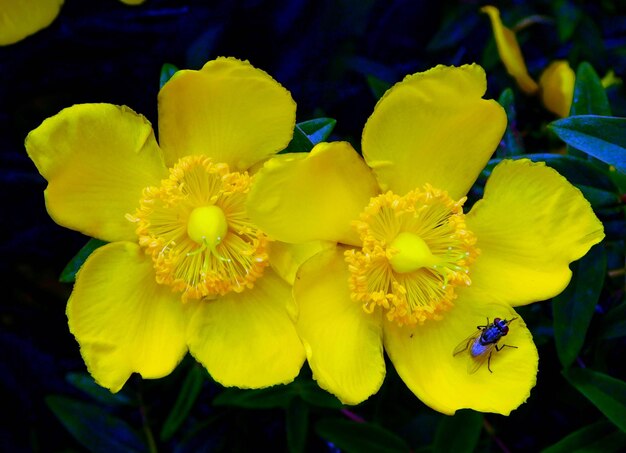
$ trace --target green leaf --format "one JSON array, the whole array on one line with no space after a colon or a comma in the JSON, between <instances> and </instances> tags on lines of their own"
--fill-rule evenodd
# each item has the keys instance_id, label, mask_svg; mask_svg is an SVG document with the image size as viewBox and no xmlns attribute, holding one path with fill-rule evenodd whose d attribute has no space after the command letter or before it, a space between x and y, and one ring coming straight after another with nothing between
<instances>
[{"instance_id":1,"label":"green leaf","mask_svg":"<svg viewBox=\"0 0 626 453\"><path fill-rule=\"evenodd\" d=\"M332 132L336 124L336 120L331 118L318 118L296 124L297 126L307 137L312 144L315 145L321 142L326 141Z\"/></svg>"},{"instance_id":2,"label":"green leaf","mask_svg":"<svg viewBox=\"0 0 626 453\"><path fill-rule=\"evenodd\" d=\"M372 92L374 96L377 100L381 98L389 88L391 88L392 84L383 80L372 75L368 75L366 79L369 87Z\"/></svg>"},{"instance_id":3,"label":"green leaf","mask_svg":"<svg viewBox=\"0 0 626 453\"><path fill-rule=\"evenodd\" d=\"M557 29L559 37L559 41L563 43L569 40L572 36L576 27L580 21L581 17L581 9L568 0L558 0L553 3L554 15L556 19Z\"/></svg>"},{"instance_id":4,"label":"green leaf","mask_svg":"<svg viewBox=\"0 0 626 453\"><path fill-rule=\"evenodd\" d=\"M603 420L584 427L574 432L542 451L541 453L560 453L585 452L599 452L606 453L623 451L626 446L626 434L616 430L613 424L607 421Z\"/></svg>"},{"instance_id":5,"label":"green leaf","mask_svg":"<svg viewBox=\"0 0 626 453\"><path fill-rule=\"evenodd\" d=\"M288 145L285 149L279 152L279 154L289 153L308 152L314 147L314 143L310 140L306 133L296 124L293 135L292 139Z\"/></svg>"},{"instance_id":6,"label":"green leaf","mask_svg":"<svg viewBox=\"0 0 626 453\"><path fill-rule=\"evenodd\" d=\"M91 238L70 261L63 270L59 278L59 282L68 283L74 282L78 271L92 252L103 245L107 244L107 242L97 239Z\"/></svg>"},{"instance_id":7,"label":"green leaf","mask_svg":"<svg viewBox=\"0 0 626 453\"><path fill-rule=\"evenodd\" d=\"M562 372L566 379L580 392L596 406L602 413L622 431L626 433L626 382L620 380L599 372L588 369L573 368L567 369Z\"/></svg>"},{"instance_id":8,"label":"green leaf","mask_svg":"<svg viewBox=\"0 0 626 453\"><path fill-rule=\"evenodd\" d=\"M586 62L582 62L577 69L573 97L570 112L570 116L581 115L594 115L611 116L611 111L609 101L604 88L599 77L591 65Z\"/></svg>"},{"instance_id":9,"label":"green leaf","mask_svg":"<svg viewBox=\"0 0 626 453\"><path fill-rule=\"evenodd\" d=\"M339 419L322 419L316 425L316 431L318 435L335 445L339 449L346 452L371 453L389 453L400 452L405 453L409 451L409 447L403 439L390 431L378 425L370 423L359 423L347 420Z\"/></svg>"},{"instance_id":10,"label":"green leaf","mask_svg":"<svg viewBox=\"0 0 626 453\"><path fill-rule=\"evenodd\" d=\"M496 152L497 157L504 158L523 154L525 153L524 146L517 130L516 111L514 103L514 96L512 88L508 88L503 91L498 100L498 102L505 110L508 119L506 130L502 141Z\"/></svg>"},{"instance_id":11,"label":"green leaf","mask_svg":"<svg viewBox=\"0 0 626 453\"><path fill-rule=\"evenodd\" d=\"M262 408L287 408L290 402L296 395L291 386L285 385L280 385L262 389L247 389L227 388L214 398L213 403L216 406L232 406L257 409Z\"/></svg>"},{"instance_id":12,"label":"green leaf","mask_svg":"<svg viewBox=\"0 0 626 453\"><path fill-rule=\"evenodd\" d=\"M113 393L97 384L89 374L85 373L69 373L65 376L67 381L97 401L103 404L112 406L127 405L132 405L132 400L127 395L121 392Z\"/></svg>"},{"instance_id":13,"label":"green leaf","mask_svg":"<svg viewBox=\"0 0 626 453\"><path fill-rule=\"evenodd\" d=\"M621 204L620 196L616 193L607 191L584 185L575 185L580 189L584 196L590 203L594 209L613 207Z\"/></svg>"},{"instance_id":14,"label":"green leaf","mask_svg":"<svg viewBox=\"0 0 626 453\"><path fill-rule=\"evenodd\" d=\"M597 244L582 258L572 265L573 276L567 288L552 300L552 306L554 322L554 331L557 353L564 368L569 367L577 357L584 342L586 333L600 295L603 286L606 269L606 253L602 244Z\"/></svg>"},{"instance_id":15,"label":"green leaf","mask_svg":"<svg viewBox=\"0 0 626 453\"><path fill-rule=\"evenodd\" d=\"M287 407L286 418L287 444L291 453L299 453L305 451L309 421L309 407L301 398L293 398Z\"/></svg>"},{"instance_id":16,"label":"green leaf","mask_svg":"<svg viewBox=\"0 0 626 453\"><path fill-rule=\"evenodd\" d=\"M142 440L128 424L122 420L113 416L98 406L62 396L50 395L45 398L45 402L55 415L78 442L92 452L99 453L124 452L145 452L146 448Z\"/></svg>"},{"instance_id":17,"label":"green leaf","mask_svg":"<svg viewBox=\"0 0 626 453\"><path fill-rule=\"evenodd\" d=\"M454 416L443 416L438 426L435 436L433 448L433 453L443 453L450 452L461 453L465 452L469 453L473 452L477 445L482 430L483 422L483 414L470 410L461 410L456 412Z\"/></svg>"},{"instance_id":18,"label":"green leaf","mask_svg":"<svg viewBox=\"0 0 626 453\"><path fill-rule=\"evenodd\" d=\"M613 165L621 172L626 172L626 118L600 116L594 115L580 115L561 119L550 123L548 127L562 140L569 145L586 153L608 164Z\"/></svg>"},{"instance_id":19,"label":"green leaf","mask_svg":"<svg viewBox=\"0 0 626 453\"><path fill-rule=\"evenodd\" d=\"M314 381L308 380L297 380L292 384L300 397L309 404L319 407L323 407L333 409L339 409L343 407L343 404L333 395L320 388Z\"/></svg>"},{"instance_id":20,"label":"green leaf","mask_svg":"<svg viewBox=\"0 0 626 453\"><path fill-rule=\"evenodd\" d=\"M621 304L615 307L606 313L602 319L602 326L600 336L601 339L611 339L620 338L626 336L626 302L622 302Z\"/></svg>"},{"instance_id":21,"label":"green leaf","mask_svg":"<svg viewBox=\"0 0 626 453\"><path fill-rule=\"evenodd\" d=\"M171 64L167 63L166 63L162 65L160 76L160 88L162 88L172 77L179 69L175 66Z\"/></svg>"},{"instance_id":22,"label":"green leaf","mask_svg":"<svg viewBox=\"0 0 626 453\"><path fill-rule=\"evenodd\" d=\"M204 379L204 370L198 365L194 364L191 367L183 383L175 403L164 423L160 435L160 440L165 441L170 439L184 422L195 402L201 390Z\"/></svg>"}]
</instances>

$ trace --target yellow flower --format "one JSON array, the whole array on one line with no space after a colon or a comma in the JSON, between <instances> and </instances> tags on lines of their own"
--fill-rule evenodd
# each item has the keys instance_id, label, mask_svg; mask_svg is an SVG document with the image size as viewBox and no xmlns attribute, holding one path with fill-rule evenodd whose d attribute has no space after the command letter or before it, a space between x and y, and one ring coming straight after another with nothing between
<instances>
[{"instance_id":1,"label":"yellow flower","mask_svg":"<svg viewBox=\"0 0 626 453\"><path fill-rule=\"evenodd\" d=\"M0 46L13 44L49 26L58 15L65 0L0 0ZM123 3L130 5L139 5L146 0L119 0Z\"/></svg>"},{"instance_id":2,"label":"yellow flower","mask_svg":"<svg viewBox=\"0 0 626 453\"><path fill-rule=\"evenodd\" d=\"M267 237L249 219L244 206L252 177L246 170L284 148L290 141L295 122L295 104L288 92L266 73L234 58L217 58L198 70L179 70L159 92L159 145L149 122L128 108L107 104L73 105L41 123L26 139L27 152L48 182L45 195L48 212L57 223L110 243L96 250L80 269L67 309L70 329L78 341L88 370L99 384L117 392L133 372L153 379L169 374L188 350L222 385L255 388L288 382L297 375L306 356L286 309L291 297L291 287L267 266Z\"/></svg>"},{"instance_id":3,"label":"yellow flower","mask_svg":"<svg viewBox=\"0 0 626 453\"><path fill-rule=\"evenodd\" d=\"M541 99L546 109L560 117L568 117L572 105L576 75L566 60L555 60L544 70L540 76L539 83L541 90Z\"/></svg>"},{"instance_id":4,"label":"yellow flower","mask_svg":"<svg viewBox=\"0 0 626 453\"><path fill-rule=\"evenodd\" d=\"M493 153L505 130L506 114L495 101L481 99L486 90L486 78L481 66L468 65L456 68L441 66L409 76L386 92L367 122L362 137L363 160L347 142L320 143L308 154L280 155L268 161L257 176L247 202L251 218L275 239L295 243L315 240L334 241L336 245L313 256L300 266L294 285L296 327L304 344L310 366L319 385L349 404L360 403L378 390L385 376L384 349L406 385L427 405L448 415L461 408L507 414L526 400L536 380L538 357L530 332L512 307L554 297L566 287L572 275L567 264L583 256L589 248L603 238L603 227L578 189L549 167L525 159L504 161L493 170L483 196L466 215L462 208L466 194ZM493 352L475 373L469 351L453 356L454 349L480 326L492 324L495 318L516 319L499 345L516 346Z\"/></svg>"}]
</instances>

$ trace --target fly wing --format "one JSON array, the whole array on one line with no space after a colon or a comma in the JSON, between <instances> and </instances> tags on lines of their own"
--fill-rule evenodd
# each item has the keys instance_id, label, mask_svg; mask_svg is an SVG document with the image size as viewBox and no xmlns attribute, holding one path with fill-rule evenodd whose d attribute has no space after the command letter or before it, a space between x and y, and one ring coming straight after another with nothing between
<instances>
[{"instance_id":1,"label":"fly wing","mask_svg":"<svg viewBox=\"0 0 626 453\"><path fill-rule=\"evenodd\" d=\"M455 356L471 348L472 344L475 342L482 332L481 330L477 330L457 345L454 349L452 355Z\"/></svg>"},{"instance_id":2,"label":"fly wing","mask_svg":"<svg viewBox=\"0 0 626 453\"><path fill-rule=\"evenodd\" d=\"M484 346L483 346L479 354L475 355L470 355L467 365L467 370L468 374L474 374L481 366L487 362L494 348L495 344L489 344Z\"/></svg>"}]
</instances>

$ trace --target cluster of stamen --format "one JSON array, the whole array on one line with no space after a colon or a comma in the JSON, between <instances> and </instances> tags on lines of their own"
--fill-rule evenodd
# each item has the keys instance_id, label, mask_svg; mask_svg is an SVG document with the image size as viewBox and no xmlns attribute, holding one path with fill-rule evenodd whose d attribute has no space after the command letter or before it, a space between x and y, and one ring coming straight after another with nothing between
<instances>
[{"instance_id":1,"label":"cluster of stamen","mask_svg":"<svg viewBox=\"0 0 626 453\"><path fill-rule=\"evenodd\" d=\"M349 283L353 300L360 302L366 312L371 313L378 307L382 307L388 319L400 325L418 325L429 319L441 319L443 313L451 307L456 296L455 287L462 285L470 285L469 268L479 252L476 246L476 237L467 229L462 208L465 198L458 201L452 200L445 191L438 190L427 184L423 190L414 190L403 196L388 192L372 199L361 215L359 221L354 222L363 244L361 250L349 250L344 255L350 271Z\"/></svg>"},{"instance_id":2,"label":"cluster of stamen","mask_svg":"<svg viewBox=\"0 0 626 453\"><path fill-rule=\"evenodd\" d=\"M169 177L161 182L160 187L146 187L135 215L127 215L128 220L136 223L139 243L152 258L158 283L171 286L173 290L181 292L183 300L215 297L232 291L239 292L251 287L267 265L267 237L250 222L246 214L245 201L250 184L250 176L246 173L229 172L227 164L215 163L205 156L188 156L181 159L170 171Z\"/></svg>"}]
</instances>

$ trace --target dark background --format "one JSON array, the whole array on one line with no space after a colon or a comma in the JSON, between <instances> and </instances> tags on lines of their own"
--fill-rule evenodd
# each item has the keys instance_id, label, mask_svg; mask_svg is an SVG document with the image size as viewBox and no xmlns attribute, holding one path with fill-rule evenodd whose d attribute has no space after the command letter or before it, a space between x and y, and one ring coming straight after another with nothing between
<instances>
[{"instance_id":1,"label":"dark background","mask_svg":"<svg viewBox=\"0 0 626 453\"><path fill-rule=\"evenodd\" d=\"M502 90L510 85L521 98L518 121L530 130L554 119L533 99L524 99L499 63L487 17L477 12L484 2L420 1L401 0L201 1L147 0L142 6L130 7L114 0L67 0L58 18L48 28L16 44L0 48L0 282L4 294L0 301L0 451L84 451L82 447L58 420L43 399L53 394L89 401L66 377L67 373L86 372L75 341L69 332L64 310L72 285L58 282L59 273L89 238L55 225L47 215L43 201L44 182L22 147L25 136L46 118L75 103L98 102L124 104L145 115L156 126L156 101L162 64L195 69L217 56L235 56L268 72L291 92L298 105L297 121L326 116L338 120L333 136L351 140L358 148L361 130L377 99L367 76L389 85L406 75L440 64L482 63L489 72L489 98L497 98ZM572 64L589 60L601 76L610 67L623 77L626 69L626 15L622 2L519 2L497 2L509 24L533 14L545 17L520 34L529 68L534 77L554 58L569 58ZM535 331L541 359L539 381L529 401L509 417L487 416L480 446L485 451L536 451L555 442L582 425L600 418L598 411L565 383L559 373L554 346L538 326ZM160 451L245 451L262 447L286 450L284 411L277 409L215 409L210 402L222 390L208 378L179 436L159 445ZM430 442L441 419L406 390L389 365L389 375L381 395L352 410L404 437L416 451ZM134 378L127 386L129 393L142 400L135 407L109 410L140 431L145 410L157 431L176 397L187 370L195 365L187 359L171 377L147 383ZM559 41L554 23L562 4L584 5L584 16L570 39ZM309 451L331 451L335 448L310 431L307 443ZM612 98L615 115L624 112L621 90ZM550 144L529 134L524 139L544 150ZM550 313L549 307L538 303L529 317ZM325 415L312 410L311 419ZM573 414L569 401L577 401Z\"/></svg>"}]
</instances>

